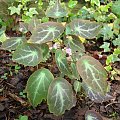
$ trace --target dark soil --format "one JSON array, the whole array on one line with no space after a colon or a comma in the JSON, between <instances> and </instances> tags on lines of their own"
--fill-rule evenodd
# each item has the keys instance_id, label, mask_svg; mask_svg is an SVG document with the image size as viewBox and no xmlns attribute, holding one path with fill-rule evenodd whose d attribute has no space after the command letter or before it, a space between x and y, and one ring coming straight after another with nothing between
<instances>
[{"instance_id":1,"label":"dark soil","mask_svg":"<svg viewBox=\"0 0 120 120\"><path fill-rule=\"evenodd\" d=\"M77 98L78 98L77 105L70 110L65 112L66 113L62 116L57 117L50 113L49 112L46 102L41 103L37 108L34 108L29 104L25 93L22 93L25 95L20 95L20 92L24 92L25 87L27 81L29 77L33 72L36 68L34 67L25 67L21 65L17 65L21 67L17 71L15 67L18 63L14 63L11 59L11 53L7 51L1 50L0 51L0 120L13 120L17 119L20 115L27 115L29 118L29 120L84 120L84 116L86 111L88 110L92 110L96 111L102 115L105 119L106 120L120 120L120 77L119 75L114 78L116 79L112 81L111 82L109 77L108 80L111 85L111 92L114 98L113 100L103 103L95 103L91 101L88 97L78 95ZM84 46L86 46L86 50L94 57L100 61L104 66L105 63L106 55L103 55L103 57L99 59L99 52L97 44L95 45L91 44L88 44ZM55 66L52 66L52 68L48 68L53 72L51 73L57 74L58 70ZM120 63L115 63L114 66L118 69L120 69ZM47 64L51 64L49 63L53 60L49 60ZM41 65L42 66L47 67L45 64Z\"/></svg>"}]
</instances>

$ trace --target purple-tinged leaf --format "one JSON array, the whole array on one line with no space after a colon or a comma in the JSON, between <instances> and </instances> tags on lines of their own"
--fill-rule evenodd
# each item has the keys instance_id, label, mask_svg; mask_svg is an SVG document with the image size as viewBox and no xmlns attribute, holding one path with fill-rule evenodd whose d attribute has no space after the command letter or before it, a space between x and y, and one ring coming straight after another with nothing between
<instances>
[{"instance_id":1,"label":"purple-tinged leaf","mask_svg":"<svg viewBox=\"0 0 120 120\"><path fill-rule=\"evenodd\" d=\"M50 41L54 41L53 40L58 38L64 31L64 26L62 24L55 22L46 22L48 23L43 23L37 26L36 30L35 28L30 39L28 42L31 43L36 43L40 44L45 43Z\"/></svg>"},{"instance_id":2,"label":"purple-tinged leaf","mask_svg":"<svg viewBox=\"0 0 120 120\"><path fill-rule=\"evenodd\" d=\"M70 24L70 27L73 34L79 36L84 37L82 38L90 39L95 38L98 34L101 28L101 24L96 22L92 22L88 20L75 19L77 20L73 20Z\"/></svg>"},{"instance_id":3,"label":"purple-tinged leaf","mask_svg":"<svg viewBox=\"0 0 120 120\"><path fill-rule=\"evenodd\" d=\"M105 93L106 95L107 89L107 85L108 87L107 80L107 73L106 71L100 62L94 58L90 56L84 55L86 56L83 56L78 60L76 66L77 64L77 68L78 72L83 80L87 85L93 89L94 89L94 91L98 92L104 95Z\"/></svg>"},{"instance_id":4,"label":"purple-tinged leaf","mask_svg":"<svg viewBox=\"0 0 120 120\"><path fill-rule=\"evenodd\" d=\"M49 111L55 115L58 115L56 116L64 114L65 110L70 110L74 105L75 107L76 102L75 95L74 97L72 88L71 84L68 81L63 78L57 78L53 81L52 82L49 87L47 99L47 102L49 106Z\"/></svg>"}]
</instances>

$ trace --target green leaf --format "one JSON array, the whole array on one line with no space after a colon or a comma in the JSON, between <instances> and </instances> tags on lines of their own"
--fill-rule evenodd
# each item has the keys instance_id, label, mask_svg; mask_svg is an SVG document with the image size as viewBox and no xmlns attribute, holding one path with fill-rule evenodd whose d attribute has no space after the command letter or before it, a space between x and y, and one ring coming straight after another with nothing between
<instances>
[{"instance_id":1,"label":"green leaf","mask_svg":"<svg viewBox=\"0 0 120 120\"><path fill-rule=\"evenodd\" d=\"M101 115L94 111L90 110L88 110L85 115L85 120L103 120L101 116Z\"/></svg>"},{"instance_id":2,"label":"green leaf","mask_svg":"<svg viewBox=\"0 0 120 120\"><path fill-rule=\"evenodd\" d=\"M103 40L108 40L113 38L113 34L112 27L111 27L107 25L103 25L105 26L101 29L101 33L99 33L103 35Z\"/></svg>"},{"instance_id":3,"label":"green leaf","mask_svg":"<svg viewBox=\"0 0 120 120\"><path fill-rule=\"evenodd\" d=\"M40 20L35 17L33 17L29 23L28 26L28 30L31 31L31 34L33 30L36 29L39 24L40 26L41 21L40 23Z\"/></svg>"},{"instance_id":4,"label":"green leaf","mask_svg":"<svg viewBox=\"0 0 120 120\"><path fill-rule=\"evenodd\" d=\"M28 120L28 116L24 115L25 116L20 115L19 118L19 120Z\"/></svg>"},{"instance_id":5,"label":"green leaf","mask_svg":"<svg viewBox=\"0 0 120 120\"><path fill-rule=\"evenodd\" d=\"M70 26L68 25L70 24L66 25L65 34L68 35L72 33L71 30Z\"/></svg>"},{"instance_id":6,"label":"green leaf","mask_svg":"<svg viewBox=\"0 0 120 120\"><path fill-rule=\"evenodd\" d=\"M109 52L110 50L109 46L110 48L110 43L106 42L104 42L104 44L99 47L104 49L104 52Z\"/></svg>"},{"instance_id":7,"label":"green leaf","mask_svg":"<svg viewBox=\"0 0 120 120\"><path fill-rule=\"evenodd\" d=\"M47 59L49 56L49 46L47 44L43 43L43 45L42 43L40 47L42 51L43 61Z\"/></svg>"},{"instance_id":8,"label":"green leaf","mask_svg":"<svg viewBox=\"0 0 120 120\"><path fill-rule=\"evenodd\" d=\"M17 46L27 41L25 38L26 37L13 37L9 39L8 39L2 43L2 44L1 48L5 50L14 50L18 47Z\"/></svg>"},{"instance_id":9,"label":"green leaf","mask_svg":"<svg viewBox=\"0 0 120 120\"><path fill-rule=\"evenodd\" d=\"M43 55L42 57L42 51L39 47L38 49L38 46L33 44L27 43L23 44L22 44L18 46L16 50L13 54L12 57L13 61L15 61L19 63L20 64L22 64L26 66L35 66L41 62L39 61L42 61L43 57L42 59Z\"/></svg>"},{"instance_id":10,"label":"green leaf","mask_svg":"<svg viewBox=\"0 0 120 120\"><path fill-rule=\"evenodd\" d=\"M75 92L77 93L81 91L81 89L82 85L80 81L75 80L73 85L74 87Z\"/></svg>"},{"instance_id":11,"label":"green leaf","mask_svg":"<svg viewBox=\"0 0 120 120\"><path fill-rule=\"evenodd\" d=\"M104 95L105 93L106 95L107 89L107 75L106 71L99 61L90 56L85 55L87 56L82 56L77 62L77 69L80 75L84 82L97 92L98 92Z\"/></svg>"},{"instance_id":12,"label":"green leaf","mask_svg":"<svg viewBox=\"0 0 120 120\"><path fill-rule=\"evenodd\" d=\"M48 23L43 23L39 25L38 26L33 32L31 37L29 41L31 43L38 43L39 44L48 42L58 38L64 31L64 26L62 24L55 22L46 22Z\"/></svg>"},{"instance_id":13,"label":"green leaf","mask_svg":"<svg viewBox=\"0 0 120 120\"><path fill-rule=\"evenodd\" d=\"M30 8L28 12L26 12L26 16L33 17L33 15L39 14L38 13L36 10L36 8Z\"/></svg>"},{"instance_id":14,"label":"green leaf","mask_svg":"<svg viewBox=\"0 0 120 120\"><path fill-rule=\"evenodd\" d=\"M49 87L47 99L47 102L49 106L49 111L55 115L58 115L56 116L64 114L65 110L70 110L74 105L75 107L76 101L76 100L73 94L72 86L71 85L68 81L63 78L58 78L53 81L52 82Z\"/></svg>"},{"instance_id":15,"label":"green leaf","mask_svg":"<svg viewBox=\"0 0 120 120\"><path fill-rule=\"evenodd\" d=\"M48 69L43 68L41 69L40 69L34 72L29 78L27 82L26 90L28 99L29 99L29 102L35 107L43 101L43 99L45 100L47 99L48 89L50 85L50 84L54 79L53 75L52 74Z\"/></svg>"},{"instance_id":16,"label":"green leaf","mask_svg":"<svg viewBox=\"0 0 120 120\"><path fill-rule=\"evenodd\" d=\"M108 64L113 63L117 61L120 61L120 57L119 59L118 54L112 54L108 56L107 55L106 65L110 65Z\"/></svg>"},{"instance_id":17,"label":"green leaf","mask_svg":"<svg viewBox=\"0 0 120 120\"><path fill-rule=\"evenodd\" d=\"M119 26L120 22L120 19L118 18L114 20L116 21L113 22L113 29L115 34L118 35L119 35L120 25Z\"/></svg>"},{"instance_id":18,"label":"green leaf","mask_svg":"<svg viewBox=\"0 0 120 120\"><path fill-rule=\"evenodd\" d=\"M119 34L117 39L116 37L116 39L112 41L115 47L116 46L120 46L120 36Z\"/></svg>"},{"instance_id":19,"label":"green leaf","mask_svg":"<svg viewBox=\"0 0 120 120\"><path fill-rule=\"evenodd\" d=\"M0 29L0 42L4 42L7 38L5 34L5 28L4 27Z\"/></svg>"},{"instance_id":20,"label":"green leaf","mask_svg":"<svg viewBox=\"0 0 120 120\"><path fill-rule=\"evenodd\" d=\"M96 22L90 22L89 20L85 20L77 19L75 20L73 20L70 24L71 29L74 35L80 36L84 38L90 39L95 38L98 34L100 30L101 26L102 25Z\"/></svg>"},{"instance_id":21,"label":"green leaf","mask_svg":"<svg viewBox=\"0 0 120 120\"><path fill-rule=\"evenodd\" d=\"M68 39L64 41L64 44L69 48L71 48L72 53L72 57L75 59L77 59L81 57L85 52L85 48L83 44L81 42L77 37L74 37L73 39L69 37Z\"/></svg>"},{"instance_id":22,"label":"green leaf","mask_svg":"<svg viewBox=\"0 0 120 120\"><path fill-rule=\"evenodd\" d=\"M23 33L27 33L28 31L28 24L24 22L19 22L19 31Z\"/></svg>"},{"instance_id":23,"label":"green leaf","mask_svg":"<svg viewBox=\"0 0 120 120\"><path fill-rule=\"evenodd\" d=\"M75 63L71 62L71 67L72 75L75 77L73 78L79 80L80 78L79 74L77 70L77 68Z\"/></svg>"},{"instance_id":24,"label":"green leaf","mask_svg":"<svg viewBox=\"0 0 120 120\"><path fill-rule=\"evenodd\" d=\"M68 7L73 9L77 4L79 2L75 0L70 0L68 3Z\"/></svg>"},{"instance_id":25,"label":"green leaf","mask_svg":"<svg viewBox=\"0 0 120 120\"><path fill-rule=\"evenodd\" d=\"M58 67L61 72L68 75L71 75L71 72L68 65L65 52L61 51L63 50L58 49L57 51L56 49L55 56L55 60Z\"/></svg>"},{"instance_id":26,"label":"green leaf","mask_svg":"<svg viewBox=\"0 0 120 120\"><path fill-rule=\"evenodd\" d=\"M120 16L120 0L118 0L114 2L112 6L112 12L116 14L116 16L117 14L119 18Z\"/></svg>"},{"instance_id":27,"label":"green leaf","mask_svg":"<svg viewBox=\"0 0 120 120\"><path fill-rule=\"evenodd\" d=\"M91 4L93 5L96 4L94 5L100 6L100 0L91 0Z\"/></svg>"},{"instance_id":28,"label":"green leaf","mask_svg":"<svg viewBox=\"0 0 120 120\"><path fill-rule=\"evenodd\" d=\"M100 103L108 101L114 98L113 97L113 95L112 97L109 93L104 94L104 95L99 92L98 92L93 88L88 85L90 84L85 84L83 81L82 86L84 89L89 98L93 101L97 103ZM110 86L109 86L107 87L106 88L108 93L110 91Z\"/></svg>"},{"instance_id":29,"label":"green leaf","mask_svg":"<svg viewBox=\"0 0 120 120\"><path fill-rule=\"evenodd\" d=\"M47 17L56 18L60 18L68 15L67 11L65 6L62 5L59 1L60 0L56 0L55 4L52 6L48 7L48 9L47 9L45 14L46 14Z\"/></svg>"},{"instance_id":30,"label":"green leaf","mask_svg":"<svg viewBox=\"0 0 120 120\"><path fill-rule=\"evenodd\" d=\"M10 15L12 15L16 13L19 15L20 15L21 8L18 6L19 7L12 6L8 8L10 11Z\"/></svg>"}]
</instances>

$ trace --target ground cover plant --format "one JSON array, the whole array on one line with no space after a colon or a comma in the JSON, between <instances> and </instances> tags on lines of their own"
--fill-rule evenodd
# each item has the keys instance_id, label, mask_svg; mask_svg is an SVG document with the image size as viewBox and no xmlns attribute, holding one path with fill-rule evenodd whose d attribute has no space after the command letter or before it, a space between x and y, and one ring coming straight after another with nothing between
<instances>
[{"instance_id":1,"label":"ground cover plant","mask_svg":"<svg viewBox=\"0 0 120 120\"><path fill-rule=\"evenodd\" d=\"M120 73L118 68L114 67L115 63L119 65L120 57L119 59L120 51L120 17L119 13L120 7L119 5L120 1L107 1L91 0L83 1L82 7L79 7L78 1L70 0L66 3L62 1L58 0L42 1L43 0L36 1L24 0L6 1L0 1L1 5L5 6L0 8L2 12L0 14L1 15L0 22L1 27L0 32L1 50L10 52L12 60L15 64L19 64L15 68L15 72L16 76L23 65L26 68L31 69L32 73L27 76L26 84L25 87L24 92L20 91L20 96L28 100L21 103L22 99L9 93L9 96L12 96L16 101L16 99L23 105L27 106L28 108L32 106L34 109L45 102L48 106L49 112L56 116L62 116L66 110L69 110L76 106L76 103L82 104L79 99L88 97L93 103L100 104L108 102L108 106L114 104L116 98L112 91L111 82L119 78ZM88 110L84 115L83 119L90 120L102 120L104 119L100 114L93 110ZM113 112L110 117L113 119L119 119L119 112L115 112L111 111ZM10 78L7 72L0 76L2 80L6 80ZM10 37L6 34L10 34L9 31L15 31L17 36ZM95 51L92 53L89 49L90 44L95 45ZM19 118L20 120L25 119L29 117L20 115ZM75 9L78 3L79 9ZM10 73L12 77L12 70Z\"/></svg>"}]
</instances>

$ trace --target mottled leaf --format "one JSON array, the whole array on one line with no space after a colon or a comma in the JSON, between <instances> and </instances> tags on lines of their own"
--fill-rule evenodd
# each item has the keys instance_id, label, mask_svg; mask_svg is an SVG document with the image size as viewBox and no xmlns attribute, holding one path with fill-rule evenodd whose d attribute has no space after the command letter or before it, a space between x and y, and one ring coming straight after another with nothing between
<instances>
[{"instance_id":1,"label":"mottled leaf","mask_svg":"<svg viewBox=\"0 0 120 120\"><path fill-rule=\"evenodd\" d=\"M48 7L48 9L46 11L46 15L47 17L56 18L60 18L68 15L67 11L65 6L62 5L59 1L60 0L56 0L55 4L52 6Z\"/></svg>"},{"instance_id":2,"label":"mottled leaf","mask_svg":"<svg viewBox=\"0 0 120 120\"><path fill-rule=\"evenodd\" d=\"M110 93L107 93L104 95L99 92L98 92L93 88L89 86L89 84L82 83L83 88L84 88L86 93L91 100L97 103L100 103L108 101L114 98L113 97L113 96L110 95ZM110 86L106 87L108 90L106 91L110 91L109 88L110 90Z\"/></svg>"},{"instance_id":3,"label":"mottled leaf","mask_svg":"<svg viewBox=\"0 0 120 120\"><path fill-rule=\"evenodd\" d=\"M38 49L38 46L33 44L27 43L23 44L19 45L19 46L13 54L12 57L12 59L20 64L22 64L26 66L35 66L40 63L41 60L42 62L42 51L39 47Z\"/></svg>"},{"instance_id":4,"label":"mottled leaf","mask_svg":"<svg viewBox=\"0 0 120 120\"><path fill-rule=\"evenodd\" d=\"M102 94L106 94L107 90L107 75L106 71L102 65L99 61L90 56L85 55L87 56L82 56L77 62L77 69L84 82L87 84L90 84L88 85L92 88L94 88L94 90L101 93Z\"/></svg>"},{"instance_id":5,"label":"mottled leaf","mask_svg":"<svg viewBox=\"0 0 120 120\"><path fill-rule=\"evenodd\" d=\"M96 22L92 22L88 20L75 19L77 20L73 20L70 24L71 29L73 34L79 36L83 37L84 38L90 39L95 38L98 34L101 28L101 24Z\"/></svg>"},{"instance_id":6,"label":"mottled leaf","mask_svg":"<svg viewBox=\"0 0 120 120\"><path fill-rule=\"evenodd\" d=\"M43 68L41 69L40 69L34 72L29 78L27 82L26 90L28 99L29 99L29 102L35 107L42 102L43 98L45 100L47 99L48 89L50 84L54 79L53 75L52 74L48 69Z\"/></svg>"},{"instance_id":7,"label":"mottled leaf","mask_svg":"<svg viewBox=\"0 0 120 120\"><path fill-rule=\"evenodd\" d=\"M17 46L27 41L25 37L12 37L12 38L5 40L2 44L1 48L5 50L15 50Z\"/></svg>"},{"instance_id":8,"label":"mottled leaf","mask_svg":"<svg viewBox=\"0 0 120 120\"><path fill-rule=\"evenodd\" d=\"M71 74L67 61L65 52L61 51L63 50L58 49L57 51L56 49L55 56L55 60L58 67L61 72L68 75L72 75Z\"/></svg>"},{"instance_id":9,"label":"mottled leaf","mask_svg":"<svg viewBox=\"0 0 120 120\"><path fill-rule=\"evenodd\" d=\"M58 38L64 31L64 26L62 24L55 22L46 22L48 23L43 23L37 26L37 27L33 32L31 37L29 41L31 43L38 43L39 44L48 42Z\"/></svg>"},{"instance_id":10,"label":"mottled leaf","mask_svg":"<svg viewBox=\"0 0 120 120\"><path fill-rule=\"evenodd\" d=\"M85 120L103 120L101 116L101 115L94 111L90 110L88 110L85 115Z\"/></svg>"},{"instance_id":11,"label":"mottled leaf","mask_svg":"<svg viewBox=\"0 0 120 120\"><path fill-rule=\"evenodd\" d=\"M75 107L76 101L76 100L73 94L72 86L71 85L68 81L63 78L58 78L53 81L52 82L50 85L48 92L47 102L49 106L49 111L54 114L58 116L59 115L60 115L64 114L65 110L70 110L74 105Z\"/></svg>"}]
</instances>

